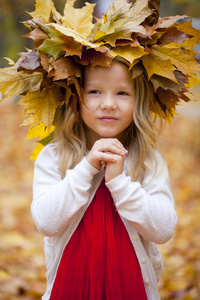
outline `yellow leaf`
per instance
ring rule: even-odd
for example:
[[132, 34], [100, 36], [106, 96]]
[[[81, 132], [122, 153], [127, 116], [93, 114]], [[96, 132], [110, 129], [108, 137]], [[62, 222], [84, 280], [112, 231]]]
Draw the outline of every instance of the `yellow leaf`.
[[38, 142], [32, 154], [29, 159], [34, 160], [35, 160], [40, 152], [44, 147], [44, 145], [42, 145], [42, 144]]
[[52, 14], [53, 14], [56, 19], [61, 19], [61, 15], [56, 11], [54, 4], [52, 0], [36, 0], [35, 9], [35, 11], [31, 13], [29, 13], [32, 17], [38, 19], [36, 18], [41, 19], [41, 18], [47, 20], [48, 22], [50, 18]]
[[110, 54], [115, 57], [118, 56], [120, 56], [124, 58], [131, 63], [136, 59], [140, 58], [145, 55], [148, 54], [145, 50], [144, 48], [140, 47], [133, 47], [127, 46], [119, 47], [121, 46], [117, 47], [116, 47], [109, 51]]
[[93, 12], [95, 4], [87, 3], [86, 1], [86, 5], [83, 7], [78, 9], [73, 7], [75, 0], [68, 0], [65, 5], [64, 11], [64, 15], [62, 19], [62, 25], [72, 29], [82, 34], [86, 37], [88, 37], [93, 27], [94, 26], [92, 22], [93, 16]]
[[55, 113], [57, 107], [62, 105], [63, 103], [64, 97], [62, 93], [61, 92], [60, 88], [54, 87], [50, 87], [52, 88], [48, 88], [41, 90], [43, 91], [28, 92], [27, 95], [22, 98], [18, 103], [23, 105], [25, 110], [26, 118], [23, 124], [26, 125], [30, 125], [28, 126], [34, 127], [42, 123], [43, 123], [50, 131], [51, 125], [54, 119]]
[[65, 27], [59, 24], [53, 23], [50, 25], [52, 26], [58, 31], [62, 34], [66, 36], [73, 37], [76, 42], [83, 43], [81, 44], [92, 48], [97, 48], [102, 45], [104, 44], [102, 43], [95, 43], [95, 44], [88, 41], [86, 37], [83, 35], [70, 28]]
[[200, 84], [200, 77], [199, 79], [196, 75], [188, 74], [189, 76], [188, 84], [187, 82], [185, 85], [187, 88], [188, 89], [189, 89], [194, 86], [198, 84]]
[[14, 96], [16, 96], [28, 91], [34, 91], [39, 89], [40, 87], [41, 82], [43, 78], [43, 74], [42, 74], [38, 72], [33, 72], [32, 74], [22, 71], [18, 72], [17, 70], [8, 68], [3, 68], [5, 69], [0, 69], [0, 91], [2, 94], [2, 98], [8, 98]]
[[113, 46], [114, 46], [116, 39], [131, 39], [132, 32], [138, 32], [143, 34], [147, 34], [147, 33], [144, 27], [140, 25], [152, 12], [148, 6], [148, 0], [137, 0], [133, 6], [125, 0], [113, 1], [112, 6], [108, 9], [104, 17], [98, 21], [95, 25], [91, 34], [89, 38], [93, 40], [93, 41], [97, 41], [102, 39]]
[[129, 21], [134, 22], [133, 24], [138, 24], [138, 25], [142, 23], [148, 16], [152, 14], [152, 10], [149, 7], [149, 0], [136, 0], [134, 4], [131, 8], [128, 14]]
[[[47, 129], [45, 125], [41, 123], [42, 124], [40, 124], [33, 128], [29, 128], [29, 131], [27, 136], [26, 139], [37, 138], [39, 137], [39, 140], [42, 140], [49, 136], [52, 132], [54, 132], [55, 127], [56, 126], [52, 125], [49, 130]], [[41, 150], [43, 149], [44, 145], [39, 141], [36, 146], [31, 156], [30, 155], [30, 159], [36, 159]]]
[[52, 125], [49, 130], [47, 129], [45, 125], [41, 123], [42, 124], [40, 124], [33, 128], [29, 128], [29, 131], [27, 136], [26, 139], [28, 139], [40, 137], [40, 139], [44, 139], [45, 138], [51, 133], [54, 131], [55, 127], [56, 126]]
[[161, 108], [161, 107], [158, 102], [155, 102], [153, 107], [151, 107], [151, 111], [153, 116], [158, 116], [164, 118], [168, 124], [173, 120], [173, 116], [177, 114], [175, 109], [171, 108], [169, 110], [167, 109], [166, 108], [165, 113]]
[[193, 37], [185, 41], [182, 45], [187, 47], [187, 49], [192, 50], [194, 46], [198, 44], [200, 40], [200, 30], [196, 29], [192, 26], [192, 20], [185, 22], [182, 24], [178, 24], [178, 26], [177, 28], [181, 31], [185, 32], [187, 34], [192, 36]]
[[149, 80], [153, 74], [155, 74], [168, 78], [173, 81], [176, 82], [177, 82], [176, 77], [175, 79], [174, 72], [175, 68], [171, 63], [169, 59], [164, 60], [158, 56], [156, 52], [152, 51], [152, 53], [151, 53], [146, 56], [142, 57], [142, 61], [145, 68], [147, 72]]
[[166, 46], [160, 47], [156, 45], [152, 46], [153, 53], [162, 60], [166, 60], [170, 59], [171, 63], [179, 70], [184, 74], [186, 74], [190, 73], [195, 74], [199, 71], [200, 71], [200, 67], [198, 63], [195, 58], [195, 54], [197, 54], [197, 52], [183, 49], [179, 48], [171, 48]]

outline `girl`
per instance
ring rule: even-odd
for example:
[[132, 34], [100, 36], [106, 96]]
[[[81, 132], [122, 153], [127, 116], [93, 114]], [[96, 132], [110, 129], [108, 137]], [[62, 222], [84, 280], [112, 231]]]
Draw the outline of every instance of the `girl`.
[[174, 210], [174, 200], [169, 188], [169, 179], [166, 163], [156, 148], [156, 137], [150, 111], [150, 107], [153, 100], [153, 91], [143, 76], [132, 80], [132, 74], [125, 63], [114, 60], [110, 67], [84, 67], [83, 76], [83, 96], [85, 104], [78, 105], [78, 119], [70, 106], [65, 107], [61, 112], [56, 125], [55, 141], [44, 148], [40, 153], [36, 161], [34, 176], [32, 214], [38, 228], [45, 236], [45, 251], [47, 271], [47, 288], [42, 300], [80, 299], [102, 300], [159, 299], [157, 284], [163, 270], [161, 254], [154, 243], [165, 243], [172, 237], [176, 223], [176, 214]]

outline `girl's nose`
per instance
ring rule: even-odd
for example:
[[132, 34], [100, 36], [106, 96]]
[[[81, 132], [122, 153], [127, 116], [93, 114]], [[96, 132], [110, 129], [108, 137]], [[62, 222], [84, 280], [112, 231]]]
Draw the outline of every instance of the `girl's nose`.
[[103, 97], [103, 99], [101, 103], [101, 109], [107, 109], [116, 110], [117, 107], [114, 97], [113, 97], [109, 95], [110, 96], [107, 96]]

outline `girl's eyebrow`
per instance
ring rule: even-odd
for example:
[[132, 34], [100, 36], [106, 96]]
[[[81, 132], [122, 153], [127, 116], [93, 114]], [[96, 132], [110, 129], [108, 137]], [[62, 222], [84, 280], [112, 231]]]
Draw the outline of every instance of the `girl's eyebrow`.
[[88, 88], [93, 87], [97, 87], [99, 84], [99, 82], [97, 81], [92, 82], [94, 81], [90, 82], [86, 82], [88, 81], [84, 82], [84, 83], [83, 87], [87, 87]]

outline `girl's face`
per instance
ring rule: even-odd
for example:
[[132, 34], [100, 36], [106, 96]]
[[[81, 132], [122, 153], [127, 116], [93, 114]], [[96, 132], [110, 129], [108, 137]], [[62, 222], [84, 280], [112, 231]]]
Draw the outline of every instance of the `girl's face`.
[[86, 133], [88, 141], [92, 146], [95, 141], [101, 138], [117, 138], [120, 140], [123, 136], [124, 130], [130, 125], [133, 120], [133, 113], [135, 104], [134, 97], [133, 81], [131, 78], [131, 73], [125, 64], [118, 62], [113, 62], [110, 68], [98, 67], [94, 67], [92, 70], [89, 66], [85, 69], [84, 78], [83, 94], [85, 105], [81, 104], [80, 114], [86, 126]]

